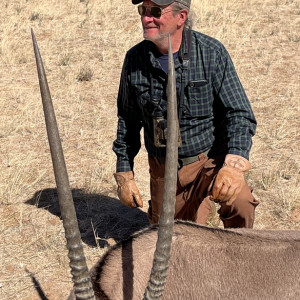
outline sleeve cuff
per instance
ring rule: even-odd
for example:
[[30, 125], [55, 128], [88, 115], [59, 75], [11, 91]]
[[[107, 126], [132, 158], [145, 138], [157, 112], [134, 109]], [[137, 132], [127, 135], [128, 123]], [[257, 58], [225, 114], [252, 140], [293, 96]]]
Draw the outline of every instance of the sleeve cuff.
[[230, 148], [232, 149], [229, 149], [228, 154], [231, 154], [238, 155], [248, 160], [249, 160], [249, 152], [247, 151], [243, 151], [239, 149], [234, 148]]
[[133, 167], [132, 169], [130, 162], [125, 160], [126, 161], [122, 160], [118, 160], [117, 163], [116, 167], [116, 171], [117, 173], [122, 172], [124, 172], [133, 171]]

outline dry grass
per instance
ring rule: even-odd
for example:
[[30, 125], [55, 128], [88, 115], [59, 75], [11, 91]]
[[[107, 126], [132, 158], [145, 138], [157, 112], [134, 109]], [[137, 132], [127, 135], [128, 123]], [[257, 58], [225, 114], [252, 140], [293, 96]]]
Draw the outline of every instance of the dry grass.
[[[126, 50], [142, 39], [141, 28], [136, 9], [129, 2], [125, 4], [115, 0], [41, 0], [5, 0], [0, 3], [1, 44], [0, 48], [0, 257], [2, 267], [0, 273], [0, 299], [40, 299], [31, 279], [38, 280], [48, 300], [65, 299], [72, 285], [68, 267], [63, 228], [60, 220], [51, 161], [46, 134], [30, 33], [30, 27], [34, 30], [44, 62], [55, 108], [71, 184], [74, 191], [75, 201], [89, 265], [93, 263], [109, 244], [124, 237], [147, 224], [145, 212], [149, 195], [146, 153], [143, 147], [136, 160], [136, 177], [145, 205], [143, 211], [132, 211], [121, 206], [116, 199], [116, 188], [112, 175], [115, 169], [115, 157], [111, 149], [116, 132], [116, 98], [121, 67]], [[218, 0], [212, 1], [205, 0], [194, 2], [194, 28], [222, 41], [229, 51], [248, 95], [259, 124], [251, 155], [252, 169], [247, 176], [250, 183], [255, 189], [255, 194], [261, 203], [257, 210], [256, 228], [300, 228], [300, 145], [299, 141], [300, 129], [299, 110], [300, 54], [300, 2], [281, 0]]]

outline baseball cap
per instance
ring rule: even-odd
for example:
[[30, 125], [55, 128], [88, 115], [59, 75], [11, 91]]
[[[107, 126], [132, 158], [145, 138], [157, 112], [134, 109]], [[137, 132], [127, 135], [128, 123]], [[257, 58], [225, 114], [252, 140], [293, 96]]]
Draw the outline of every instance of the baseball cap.
[[[151, 1], [158, 5], [169, 5], [174, 2], [176, 1], [177, 2], [181, 3], [189, 8], [191, 3], [191, 0], [153, 0]], [[142, 0], [132, 0], [132, 4], [138, 4], [144, 1]]]

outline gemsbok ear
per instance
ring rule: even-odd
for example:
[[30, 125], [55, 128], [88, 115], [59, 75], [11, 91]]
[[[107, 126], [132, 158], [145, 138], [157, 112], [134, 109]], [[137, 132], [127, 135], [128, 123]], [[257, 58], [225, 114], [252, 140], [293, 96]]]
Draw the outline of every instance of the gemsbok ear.
[[36, 61], [39, 82], [45, 118], [46, 127], [54, 171], [61, 214], [65, 231], [65, 235], [67, 242], [67, 247], [69, 251], [68, 255], [70, 260], [71, 273], [73, 277], [75, 296], [79, 300], [95, 299], [94, 293], [84, 254], [73, 200], [68, 177], [65, 161], [55, 115], [49, 88], [42, 60], [34, 34], [32, 28], [31, 30], [32, 38]]

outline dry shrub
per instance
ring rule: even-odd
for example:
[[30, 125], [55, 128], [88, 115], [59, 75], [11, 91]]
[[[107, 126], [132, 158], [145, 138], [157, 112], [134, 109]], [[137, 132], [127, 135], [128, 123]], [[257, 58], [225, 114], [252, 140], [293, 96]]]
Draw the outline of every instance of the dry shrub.
[[80, 68], [80, 69], [76, 77], [77, 80], [80, 81], [89, 81], [91, 80], [93, 76], [93, 72], [92, 68], [86, 65], [85, 65], [81, 67]]

